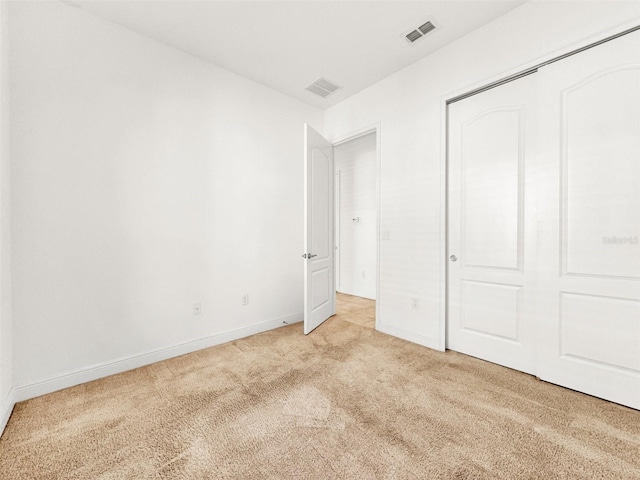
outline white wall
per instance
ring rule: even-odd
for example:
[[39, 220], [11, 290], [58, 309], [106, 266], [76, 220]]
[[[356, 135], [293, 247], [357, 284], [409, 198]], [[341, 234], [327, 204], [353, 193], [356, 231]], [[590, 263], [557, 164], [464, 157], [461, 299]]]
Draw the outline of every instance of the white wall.
[[[444, 48], [333, 107], [325, 111], [325, 135], [331, 140], [373, 123], [381, 121], [381, 231], [390, 231], [390, 238], [380, 242], [379, 329], [436, 348], [444, 348], [444, 267], [443, 170], [445, 146], [442, 102], [453, 95], [484, 84], [573, 47], [584, 45], [624, 25], [630, 28], [632, 20], [640, 24], [640, 2], [529, 2]], [[411, 309], [411, 300], [414, 296], [419, 298], [419, 309]]]
[[[12, 226], [14, 293], [14, 358], [17, 400], [201, 347], [301, 319], [303, 307], [302, 268], [303, 122], [323, 130], [321, 111], [67, 5], [55, 2], [12, 4], [11, 9], [12, 77]], [[202, 314], [193, 316], [193, 303], [202, 303]], [[250, 294], [250, 305], [241, 307], [242, 294]]]
[[9, 157], [10, 149], [9, 126], [10, 101], [9, 94], [9, 55], [8, 4], [0, 1], [0, 434], [3, 429], [13, 406], [11, 395], [12, 379], [12, 353], [11, 284], [10, 229], [10, 164]]
[[[377, 238], [376, 223], [377, 219], [376, 200], [376, 134], [372, 133], [341, 144], [335, 147], [334, 152], [335, 171], [339, 176], [339, 217], [339, 238], [337, 239], [339, 260], [339, 283], [336, 290], [343, 293], [373, 299], [376, 295], [376, 272]], [[352, 220], [359, 219], [357, 223]]]

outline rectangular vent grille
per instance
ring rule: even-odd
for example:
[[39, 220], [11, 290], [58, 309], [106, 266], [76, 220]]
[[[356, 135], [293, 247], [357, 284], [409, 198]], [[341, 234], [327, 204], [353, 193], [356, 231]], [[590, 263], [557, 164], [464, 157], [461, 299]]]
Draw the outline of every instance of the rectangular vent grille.
[[325, 98], [334, 93], [341, 87], [323, 78], [319, 78], [311, 84], [306, 87], [306, 91], [307, 90], [315, 94]]
[[431, 22], [426, 22], [426, 23], [419, 27], [419, 31], [424, 35], [425, 35], [436, 28], [435, 27]]
[[406, 37], [409, 41], [413, 43], [414, 42], [423, 36], [419, 31], [415, 30], [406, 35]]
[[421, 38], [428, 33], [432, 31], [436, 28], [434, 24], [430, 21], [428, 21], [416, 29], [405, 35], [405, 38], [411, 43], [413, 43]]

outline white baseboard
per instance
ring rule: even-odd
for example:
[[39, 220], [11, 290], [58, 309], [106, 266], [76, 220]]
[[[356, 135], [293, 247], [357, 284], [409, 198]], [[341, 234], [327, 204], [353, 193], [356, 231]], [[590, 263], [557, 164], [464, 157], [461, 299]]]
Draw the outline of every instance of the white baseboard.
[[272, 320], [265, 321], [252, 325], [153, 351], [91, 366], [52, 378], [26, 385], [14, 387], [13, 392], [13, 399], [15, 403], [57, 391], [63, 389], [130, 370], [213, 346], [225, 343], [252, 335], [302, 321], [304, 315], [298, 314]]
[[444, 351], [441, 347], [439, 339], [424, 336], [393, 327], [378, 322], [376, 325], [376, 330], [386, 334], [390, 335], [439, 351]]
[[14, 408], [15, 404], [15, 393], [13, 388], [12, 388], [6, 398], [2, 401], [0, 401], [0, 437], [2, 435]]

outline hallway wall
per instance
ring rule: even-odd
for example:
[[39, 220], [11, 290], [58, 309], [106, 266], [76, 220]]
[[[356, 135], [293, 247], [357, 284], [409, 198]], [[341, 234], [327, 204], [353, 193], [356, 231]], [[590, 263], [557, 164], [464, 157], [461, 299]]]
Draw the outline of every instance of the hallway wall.
[[338, 224], [339, 238], [337, 238], [339, 262], [339, 282], [336, 289], [340, 292], [372, 299], [376, 298], [377, 228], [377, 200], [376, 195], [377, 177], [376, 134], [372, 133], [336, 146], [334, 151], [335, 171], [338, 176], [339, 188]]

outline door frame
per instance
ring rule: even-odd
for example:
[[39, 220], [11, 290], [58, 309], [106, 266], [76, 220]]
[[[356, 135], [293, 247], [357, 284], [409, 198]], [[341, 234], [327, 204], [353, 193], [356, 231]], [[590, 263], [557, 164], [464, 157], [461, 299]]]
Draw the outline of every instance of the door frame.
[[640, 29], [639, 20], [635, 19], [559, 49], [541, 57], [490, 77], [452, 91], [440, 97], [440, 123], [441, 127], [440, 182], [440, 262], [439, 266], [440, 278], [440, 290], [439, 335], [437, 342], [437, 349], [444, 352], [447, 348], [448, 318], [448, 286], [449, 282], [448, 219], [449, 210], [448, 206], [449, 194], [448, 190], [449, 144], [449, 120], [448, 105], [454, 102], [504, 84], [535, 72], [539, 68], [583, 51]]
[[[375, 329], [379, 330], [381, 324], [380, 317], [380, 223], [380, 213], [381, 173], [381, 121], [365, 126], [330, 140], [334, 148], [340, 145], [372, 133], [376, 134], [376, 158], [375, 162], [376, 190], [376, 224], [375, 228], [376, 234], [376, 277], [375, 282], [376, 286], [375, 303]], [[338, 221], [336, 214], [334, 215], [334, 236], [337, 232], [336, 225]], [[338, 276], [336, 264], [334, 261], [334, 281]], [[336, 198], [339, 193], [334, 192], [334, 208]], [[337, 245], [337, 238], [334, 238], [334, 245]]]
[[341, 197], [340, 193], [341, 181], [341, 172], [335, 170], [335, 144], [334, 147], [334, 204], [334, 254], [335, 258], [334, 265], [335, 280], [334, 284], [337, 293], [340, 283], [340, 251], [341, 246], [339, 241], [340, 237], [340, 223], [341, 219], [340, 214], [340, 207]]

